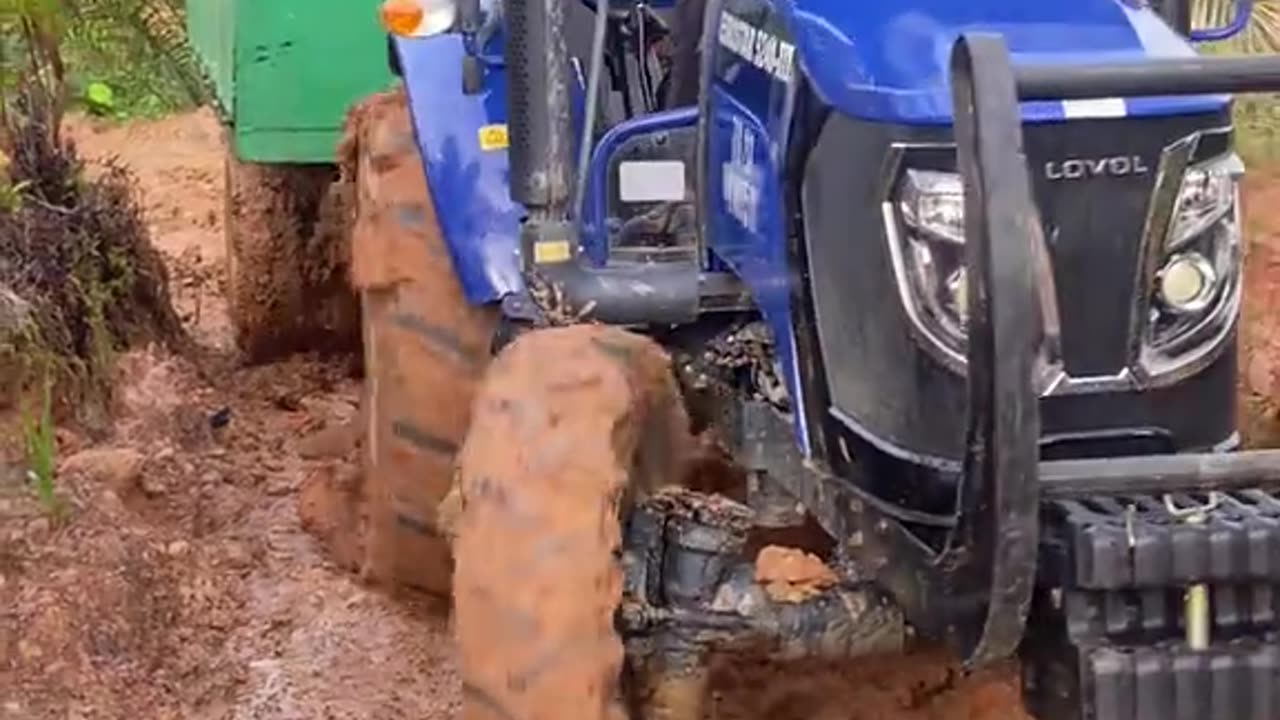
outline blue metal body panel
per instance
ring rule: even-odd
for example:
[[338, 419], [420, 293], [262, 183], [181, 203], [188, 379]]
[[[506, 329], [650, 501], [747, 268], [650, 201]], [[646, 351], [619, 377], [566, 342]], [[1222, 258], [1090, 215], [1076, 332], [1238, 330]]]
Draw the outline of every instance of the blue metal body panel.
[[[1074, 0], [1066, 4], [1021, 0], [914, 0], [904, 3], [833, 0], [708, 0], [712, 6], [702, 47], [712, 53], [703, 142], [706, 186], [699, 189], [710, 264], [729, 268], [746, 282], [775, 338], [784, 375], [795, 406], [797, 441], [807, 453], [809, 445], [791, 315], [794, 276], [788, 258], [782, 172], [798, 78], [803, 76], [815, 93], [835, 110], [856, 117], [901, 125], [940, 125], [952, 121], [947, 71], [952, 44], [961, 31], [984, 30], [1003, 33], [1018, 63], [1063, 63], [1189, 55], [1195, 51], [1151, 12], [1127, 0]], [[461, 71], [463, 41], [457, 36], [397, 41], [417, 134], [444, 234], [468, 299], [479, 304], [522, 292], [518, 236], [522, 209], [509, 196], [507, 152], [481, 149], [478, 135], [485, 126], [507, 123], [504, 67], [489, 67], [480, 95], [463, 95]], [[582, 222], [583, 254], [593, 263], [603, 263], [607, 249], [607, 197], [609, 156], [630, 137], [695, 123], [698, 112], [690, 108], [636, 119], [612, 128], [594, 150]], [[1226, 96], [1028, 103], [1022, 108], [1025, 122], [1055, 122], [1077, 117], [1190, 113], [1221, 108]], [[732, 38], [721, 37], [720, 24], [726, 12], [795, 49], [782, 75], [732, 50]], [[486, 56], [500, 56], [500, 48], [489, 47]]]
[[[1015, 0], [913, 0], [909, 3], [849, 2], [842, 0], [778, 0], [773, 4], [782, 24], [792, 33], [801, 69], [822, 99], [853, 117], [907, 124], [950, 124], [951, 114], [947, 67], [952, 46], [961, 31], [990, 31], [1004, 35], [1016, 64], [1024, 65], [1188, 56], [1195, 51], [1150, 10], [1116, 0], [1074, 0], [1070, 2], [1019, 2]], [[1228, 100], [1223, 96], [1126, 100], [1128, 115], [1168, 114], [1214, 109]], [[1068, 115], [1062, 103], [1027, 103], [1023, 118], [1029, 122], [1061, 120]]]
[[482, 128], [507, 123], [505, 72], [487, 72], [483, 91], [471, 97], [463, 93], [462, 62], [464, 51], [461, 36], [448, 35], [396, 41], [416, 134], [438, 218], [467, 299], [480, 305], [523, 290], [517, 249], [519, 224], [524, 210], [510, 199], [508, 154], [504, 149], [483, 150], [479, 138]]
[[[462, 60], [465, 52], [462, 38], [456, 34], [418, 39], [396, 38], [396, 49], [401, 65], [417, 142], [422, 156], [432, 198], [452, 260], [468, 301], [477, 304], [490, 303], [523, 291], [519, 252], [519, 226], [525, 210], [511, 199], [509, 189], [509, 159], [505, 146], [489, 149], [482, 148], [481, 133], [496, 126], [507, 129], [506, 71], [495, 67], [485, 73], [482, 91], [474, 96], [463, 93]], [[574, 120], [580, 124], [585, 94], [580, 84], [574, 84]], [[501, 36], [484, 49], [488, 55], [502, 56]]]

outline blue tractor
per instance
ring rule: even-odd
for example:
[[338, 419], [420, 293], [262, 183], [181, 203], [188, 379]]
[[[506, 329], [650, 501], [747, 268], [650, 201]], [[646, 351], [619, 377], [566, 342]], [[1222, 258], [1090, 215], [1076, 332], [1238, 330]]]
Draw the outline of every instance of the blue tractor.
[[[1240, 159], [1233, 150], [1231, 93], [1280, 90], [1280, 60], [1199, 56], [1191, 43], [1240, 31], [1250, 14], [1243, 3], [1231, 28], [1192, 31], [1186, 0], [848, 2], [844, 0], [387, 0], [381, 11], [402, 90], [364, 105], [344, 157], [356, 187], [353, 273], [364, 303], [370, 472], [385, 479], [370, 511], [421, 542], [387, 561], [436, 590], [452, 589], [467, 720], [654, 718], [701, 720], [711, 653], [749, 651], [776, 657], [853, 657], [901, 650], [911, 636], [945, 644], [970, 668], [1018, 655], [1027, 707], [1041, 719], [1280, 718], [1280, 452], [1237, 450], [1235, 340], [1241, 303]], [[823, 561], [826, 571], [800, 577], [775, 568], [780, 536]]]

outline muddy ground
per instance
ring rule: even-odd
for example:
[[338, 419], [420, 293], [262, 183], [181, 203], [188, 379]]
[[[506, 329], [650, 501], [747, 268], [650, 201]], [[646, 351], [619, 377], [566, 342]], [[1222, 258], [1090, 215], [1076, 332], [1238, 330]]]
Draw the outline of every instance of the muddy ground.
[[[298, 488], [317, 473], [348, 477], [357, 471], [349, 437], [339, 430], [357, 412], [357, 386], [345, 363], [304, 357], [246, 371], [233, 364], [222, 284], [223, 152], [219, 128], [211, 113], [199, 112], [148, 124], [99, 129], [79, 122], [72, 128], [88, 158], [118, 155], [138, 173], [153, 237], [175, 274], [175, 302], [202, 349], [196, 357], [181, 358], [140, 348], [119, 360], [120, 399], [113, 436], [92, 444], [69, 430], [61, 433], [59, 486], [72, 506], [68, 522], [53, 524], [22, 488], [19, 466], [0, 464], [0, 719], [140, 718], [209, 720], [444, 719], [454, 716], [459, 696], [445, 606], [361, 586], [327, 561], [297, 521]], [[1015, 720], [1022, 718], [1012, 669], [962, 679], [935, 656], [916, 657], [835, 667], [773, 667], [739, 662], [720, 667], [714, 714], [718, 718], [857, 720]], [[1253, 229], [1268, 240], [1280, 227], [1280, 212], [1268, 189], [1255, 207]], [[1273, 368], [1265, 362], [1248, 367], [1251, 384], [1270, 387]], [[1252, 341], [1272, 344], [1269, 332]]]

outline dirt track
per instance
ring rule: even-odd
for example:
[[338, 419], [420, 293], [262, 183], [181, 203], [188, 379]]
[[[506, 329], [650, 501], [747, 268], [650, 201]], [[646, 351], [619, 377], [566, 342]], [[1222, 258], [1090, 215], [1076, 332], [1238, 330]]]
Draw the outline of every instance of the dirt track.
[[[342, 364], [302, 358], [251, 370], [236, 369], [228, 359], [229, 333], [221, 287], [222, 152], [219, 128], [208, 112], [100, 133], [80, 124], [74, 130], [89, 157], [119, 154], [142, 180], [154, 241], [171, 262], [180, 309], [205, 352], [200, 358], [182, 359], [143, 349], [120, 359], [123, 394], [114, 435], [93, 444], [64, 432], [60, 484], [75, 506], [70, 524], [53, 528], [11, 477], [0, 473], [0, 719], [87, 718], [205, 719], [450, 718], [459, 695], [445, 609], [363, 588], [328, 562], [297, 522], [298, 488], [315, 473], [350, 479], [356, 471], [351, 435], [342, 429], [356, 414], [357, 384]], [[714, 717], [843, 720], [1016, 720], [1021, 717], [1011, 671], [961, 679], [936, 658], [915, 657], [838, 668], [798, 667], [784, 682], [776, 668], [741, 664], [720, 669]], [[1249, 369], [1259, 382], [1270, 381], [1270, 366]], [[210, 420], [228, 413], [231, 421], [219, 429]]]

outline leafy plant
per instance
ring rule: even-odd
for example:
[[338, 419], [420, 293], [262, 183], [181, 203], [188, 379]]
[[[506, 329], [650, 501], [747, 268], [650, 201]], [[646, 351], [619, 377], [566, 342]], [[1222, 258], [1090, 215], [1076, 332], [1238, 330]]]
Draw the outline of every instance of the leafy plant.
[[74, 69], [73, 79], [92, 110], [96, 108], [90, 97], [93, 86], [107, 86], [114, 92], [112, 114], [119, 116], [151, 115], [206, 101], [209, 96], [199, 64], [187, 41], [185, 31], [185, 5], [179, 0], [81, 0], [65, 4], [70, 19], [66, 43], [69, 65]]
[[23, 421], [27, 475], [43, 508], [51, 515], [60, 516], [64, 510], [56, 489], [56, 464], [57, 454], [56, 431], [53, 419], [52, 400], [52, 382], [46, 380], [43, 384], [40, 410], [37, 416], [24, 412]]
[[[200, 67], [185, 37], [185, 3], [181, 0], [0, 0], [0, 113], [4, 113], [3, 97], [16, 87], [19, 77], [39, 76], [57, 99], [59, 114], [76, 101], [93, 113], [118, 117], [159, 114], [206, 101], [209, 96]], [[109, 91], [110, 102], [102, 102], [103, 88]]]
[[24, 197], [24, 191], [31, 186], [29, 181], [24, 181], [13, 183], [0, 175], [0, 213], [14, 213], [21, 208]]
[[104, 82], [92, 82], [85, 88], [84, 99], [85, 103], [91, 113], [100, 116], [113, 114], [117, 111], [114, 91], [110, 85]]
[[[48, 99], [52, 106], [46, 110], [54, 121], [49, 129], [55, 139], [65, 105], [65, 85], [66, 69], [61, 50], [61, 41], [65, 26], [60, 0], [0, 0], [0, 128], [12, 127], [7, 115], [13, 110], [7, 99], [20, 84], [39, 85], [44, 89], [40, 96]], [[0, 134], [0, 153], [11, 158], [12, 139]]]

